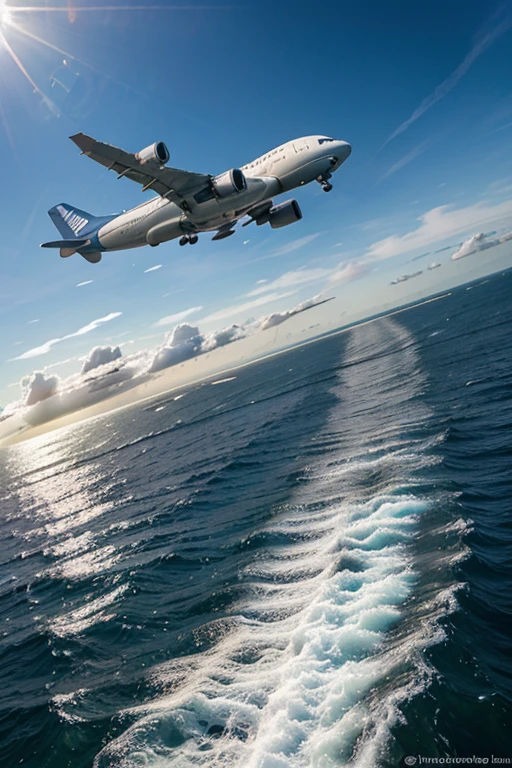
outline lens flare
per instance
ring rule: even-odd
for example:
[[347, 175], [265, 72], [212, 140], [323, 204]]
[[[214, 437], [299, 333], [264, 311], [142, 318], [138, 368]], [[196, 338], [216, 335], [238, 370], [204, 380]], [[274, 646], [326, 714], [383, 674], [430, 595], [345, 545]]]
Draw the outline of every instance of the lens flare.
[[[62, 113], [71, 108], [62, 97], [64, 91], [70, 98], [73, 87], [67, 72], [73, 72], [77, 84], [87, 82], [84, 72], [76, 71], [85, 68], [88, 76], [93, 73], [139, 95], [143, 95], [128, 84], [59, 46], [42, 36], [42, 28], [48, 29], [48, 18], [56, 14], [58, 18], [65, 15], [69, 24], [73, 25], [79, 14], [96, 14], [117, 12], [124, 13], [136, 12], [143, 13], [160, 11], [173, 12], [207, 10], [212, 11], [227, 10], [229, 6], [182, 5], [150, 4], [118, 5], [80, 5], [78, 0], [62, 0], [61, 5], [50, 5], [47, 0], [38, 5], [26, 3], [22, 0], [0, 0], [0, 91], [4, 97], [0, 102], [0, 122], [11, 145], [13, 141], [7, 118], [5, 93], [10, 91], [17, 96], [16, 86], [11, 77], [7, 63], [13, 65], [23, 77], [45, 108], [46, 116], [60, 117]], [[35, 58], [34, 43], [47, 51], [53, 51], [63, 57], [51, 74], [45, 77]], [[64, 83], [55, 73], [66, 75]], [[46, 22], [44, 27], [38, 26], [41, 20]], [[30, 41], [33, 47], [29, 50], [26, 44]], [[54, 89], [50, 98], [49, 89]], [[38, 84], [43, 76], [44, 81]]]

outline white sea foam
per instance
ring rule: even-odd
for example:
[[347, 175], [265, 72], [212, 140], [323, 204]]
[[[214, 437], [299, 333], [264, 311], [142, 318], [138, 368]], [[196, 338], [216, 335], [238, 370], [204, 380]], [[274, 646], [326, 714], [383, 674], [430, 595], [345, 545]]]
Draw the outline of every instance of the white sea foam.
[[[413, 473], [432, 461], [427, 452], [433, 442], [410, 435], [412, 429], [424, 427], [431, 415], [416, 398], [424, 384], [410, 336], [394, 320], [354, 329], [346, 352], [349, 359], [386, 348], [408, 347], [395, 356], [382, 356], [342, 370], [335, 391], [339, 399], [315, 444], [329, 443], [329, 449], [310, 462], [297, 494], [269, 523], [251, 536], [268, 542], [240, 573], [240, 582], [246, 585], [246, 596], [239, 601], [236, 614], [215, 630], [220, 638], [212, 650], [157, 667], [151, 672], [161, 687], [172, 686], [172, 693], [130, 711], [138, 720], [97, 756], [95, 768], [144, 766], [172, 768], [195, 766], [261, 768], [329, 768], [352, 762], [360, 768], [378, 765], [403, 701], [422, 688], [430, 675], [419, 651], [442, 636], [435, 622], [421, 622], [394, 643], [387, 633], [400, 619], [417, 582], [412, 543], [427, 502], [414, 496]], [[453, 609], [451, 592], [430, 608], [433, 615]]]

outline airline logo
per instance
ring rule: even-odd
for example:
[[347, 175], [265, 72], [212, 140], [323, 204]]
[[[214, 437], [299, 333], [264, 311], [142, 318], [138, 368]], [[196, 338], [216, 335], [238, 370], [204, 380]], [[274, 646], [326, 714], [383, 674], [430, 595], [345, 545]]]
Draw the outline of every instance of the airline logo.
[[62, 206], [57, 206], [57, 210], [58, 210], [63, 219], [74, 233], [77, 236], [80, 232], [89, 222], [89, 220], [76, 214], [73, 209], [68, 210]]

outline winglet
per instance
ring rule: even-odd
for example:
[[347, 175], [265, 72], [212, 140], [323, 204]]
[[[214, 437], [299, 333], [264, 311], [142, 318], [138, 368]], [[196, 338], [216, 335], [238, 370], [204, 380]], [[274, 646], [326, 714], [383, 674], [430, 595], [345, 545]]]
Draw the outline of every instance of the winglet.
[[80, 132], [76, 134], [69, 137], [78, 147], [82, 152], [82, 154], [86, 154], [87, 150], [90, 149], [90, 143], [95, 140], [85, 134]]

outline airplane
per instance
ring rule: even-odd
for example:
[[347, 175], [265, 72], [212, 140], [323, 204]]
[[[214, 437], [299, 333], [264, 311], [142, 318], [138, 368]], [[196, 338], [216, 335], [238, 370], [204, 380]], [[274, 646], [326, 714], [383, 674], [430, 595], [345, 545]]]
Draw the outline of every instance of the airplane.
[[217, 241], [233, 235], [235, 225], [245, 217], [243, 227], [253, 222], [259, 226], [268, 223], [274, 230], [301, 220], [303, 214], [295, 198], [274, 205], [274, 197], [316, 180], [326, 192], [332, 190], [331, 176], [351, 154], [352, 148], [348, 142], [321, 135], [307, 136], [287, 142], [245, 165], [214, 176], [175, 169], [167, 166], [170, 156], [167, 146], [161, 140], [134, 154], [95, 139], [82, 133], [70, 137], [85, 155], [118, 174], [119, 179], [125, 177], [142, 185], [142, 191], [155, 191], [157, 196], [128, 211], [113, 215], [97, 216], [65, 203], [58, 204], [47, 212], [64, 239], [45, 243], [41, 247], [59, 249], [61, 258], [78, 253], [90, 263], [99, 263], [104, 252], [124, 250], [147, 245], [154, 246], [178, 238], [180, 246], [197, 243], [200, 233], [214, 232], [212, 240]]

